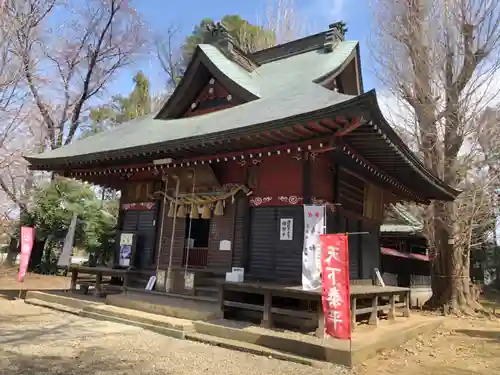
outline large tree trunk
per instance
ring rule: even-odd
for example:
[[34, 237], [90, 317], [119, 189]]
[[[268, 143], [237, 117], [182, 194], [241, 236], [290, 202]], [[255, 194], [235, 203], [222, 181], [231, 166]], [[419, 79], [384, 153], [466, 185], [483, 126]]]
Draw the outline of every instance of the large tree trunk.
[[434, 244], [435, 248], [433, 252], [432, 267], [432, 297], [427, 304], [433, 308], [442, 308], [445, 313], [470, 313], [475, 309], [481, 308], [471, 293], [471, 287], [469, 271], [470, 261], [470, 253], [465, 244], [454, 242], [454, 234], [452, 222], [453, 214], [453, 202], [435, 202], [433, 206], [433, 216]]

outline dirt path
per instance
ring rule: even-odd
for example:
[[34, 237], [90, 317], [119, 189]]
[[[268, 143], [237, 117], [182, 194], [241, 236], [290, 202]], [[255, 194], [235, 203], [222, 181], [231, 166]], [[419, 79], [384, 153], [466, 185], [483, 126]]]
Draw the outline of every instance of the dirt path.
[[409, 375], [470, 375], [474, 374], [487, 375], [500, 374], [500, 320], [464, 319], [449, 319], [443, 328], [431, 335], [422, 336], [407, 343], [402, 347], [396, 350], [384, 353], [379, 356], [368, 361], [359, 368], [359, 375], [373, 375], [376, 368], [376, 375], [402, 374]]
[[500, 374], [500, 320], [449, 319], [443, 328], [430, 335], [422, 336], [407, 343], [399, 349], [382, 353], [352, 371], [342, 368], [325, 364], [325, 368], [313, 368], [186, 341], [176, 340], [134, 327], [92, 320], [28, 305], [21, 301], [8, 301], [0, 299], [0, 375], [27, 374], [182, 374], [197, 375], [251, 374], [336, 375], [386, 375], [395, 374], [418, 375], [487, 375]]
[[326, 364], [321, 368], [317, 368], [244, 353], [184, 340], [178, 340], [138, 328], [120, 324], [84, 318], [26, 304], [22, 301], [8, 301], [0, 298], [0, 375], [28, 375], [32, 374], [69, 375], [84, 375], [88, 374], [111, 375], [119, 374], [128, 375], [236, 375], [347, 375], [350, 371], [342, 367]]
[[0, 265], [0, 291], [18, 290], [61, 290], [69, 288], [70, 284], [70, 278], [68, 277], [44, 275], [33, 273], [27, 273], [24, 282], [20, 283], [17, 279], [17, 268], [5, 268]]

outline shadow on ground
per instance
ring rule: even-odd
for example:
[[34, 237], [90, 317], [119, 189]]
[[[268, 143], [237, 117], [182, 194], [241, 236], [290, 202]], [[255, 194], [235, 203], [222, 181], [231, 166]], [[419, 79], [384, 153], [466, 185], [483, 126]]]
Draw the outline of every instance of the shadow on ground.
[[479, 330], [463, 329], [459, 329], [455, 331], [456, 333], [465, 335], [471, 337], [476, 338], [480, 338], [485, 339], [499, 343], [500, 343], [500, 331], [494, 330], [491, 331], [487, 330]]
[[54, 375], [111, 373], [122, 374], [126, 373], [138, 363], [129, 361], [115, 360], [109, 355], [103, 354], [100, 348], [86, 348], [71, 357], [67, 357], [52, 355], [40, 355], [24, 354], [11, 350], [0, 350], [0, 374], [5, 375], [49, 374]]
[[28, 325], [24, 328], [17, 325], [6, 325], [7, 321], [12, 324], [12, 319], [21, 321], [34, 315], [18, 315], [0, 319], [0, 375], [57, 374], [121, 374], [130, 373], [132, 369], [138, 366], [142, 367], [140, 361], [117, 359], [116, 354], [110, 349], [99, 346], [88, 346], [89, 342], [104, 335], [111, 336], [125, 333], [119, 331], [111, 332], [100, 332], [92, 321], [76, 317], [70, 319], [66, 318], [64, 323], [48, 324], [38, 327]]

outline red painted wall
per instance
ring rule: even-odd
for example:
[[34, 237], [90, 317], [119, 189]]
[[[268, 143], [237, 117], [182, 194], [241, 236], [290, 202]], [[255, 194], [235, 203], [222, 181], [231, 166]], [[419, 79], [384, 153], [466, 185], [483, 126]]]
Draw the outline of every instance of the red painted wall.
[[323, 154], [318, 156], [315, 160], [311, 162], [311, 195], [317, 199], [324, 200], [331, 203], [334, 199], [333, 184], [333, 179], [332, 164], [328, 158], [328, 156]]
[[303, 203], [303, 188], [302, 184], [303, 168], [303, 161], [294, 159], [291, 155], [281, 155], [267, 156], [261, 159], [253, 158], [244, 162], [231, 161], [215, 164], [213, 164], [213, 169], [221, 185], [232, 183], [242, 184], [246, 183], [253, 191], [250, 201], [253, 206], [262, 206], [295, 205]]
[[[213, 84], [207, 83], [198, 96], [194, 102], [198, 104], [216, 99], [221, 99], [222, 103], [219, 105], [214, 107], [201, 109], [197, 107], [193, 109], [189, 108], [183, 116], [184, 117], [188, 117], [200, 115], [232, 107], [236, 105], [241, 104], [239, 100], [232, 95], [231, 101], [227, 101], [227, 96], [230, 94], [226, 88], [222, 86], [219, 82], [215, 81]], [[211, 93], [209, 89], [213, 89]]]

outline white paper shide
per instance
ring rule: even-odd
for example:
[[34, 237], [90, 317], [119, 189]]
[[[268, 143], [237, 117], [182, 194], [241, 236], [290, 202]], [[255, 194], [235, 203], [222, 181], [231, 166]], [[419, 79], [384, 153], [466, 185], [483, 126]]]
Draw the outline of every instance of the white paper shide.
[[321, 285], [321, 260], [320, 237], [321, 234], [325, 234], [326, 220], [326, 213], [325, 206], [317, 205], [304, 205], [304, 241], [302, 267], [302, 286], [304, 290], [310, 290], [319, 288]]

